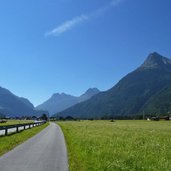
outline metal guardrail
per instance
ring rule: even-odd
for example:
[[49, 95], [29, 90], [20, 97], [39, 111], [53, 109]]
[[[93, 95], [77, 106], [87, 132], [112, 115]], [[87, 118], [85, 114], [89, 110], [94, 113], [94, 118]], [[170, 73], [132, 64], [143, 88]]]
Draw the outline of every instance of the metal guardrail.
[[31, 123], [20, 124], [8, 125], [4, 126], [0, 126], [0, 131], [1, 131], [5, 130], [5, 134], [3, 135], [7, 136], [8, 134], [8, 130], [11, 129], [16, 128], [16, 133], [18, 133], [20, 131], [19, 128], [23, 127], [23, 130], [27, 129], [26, 128], [27, 126], [29, 130], [30, 129], [36, 126], [38, 126], [42, 125], [46, 123], [46, 121], [41, 121], [43, 122], [37, 122], [33, 123], [35, 122]]

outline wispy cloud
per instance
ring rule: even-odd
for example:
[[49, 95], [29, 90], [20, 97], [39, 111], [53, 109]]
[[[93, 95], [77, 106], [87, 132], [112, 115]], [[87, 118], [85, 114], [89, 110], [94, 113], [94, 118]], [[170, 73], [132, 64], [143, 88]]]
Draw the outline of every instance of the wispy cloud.
[[44, 34], [47, 36], [57, 36], [71, 29], [80, 23], [85, 21], [89, 19], [89, 17], [85, 15], [81, 15], [65, 22], [54, 29]]
[[74, 18], [70, 20], [68, 20], [63, 23], [50, 31], [46, 32], [45, 35], [46, 36], [58, 36], [62, 34], [67, 31], [71, 30], [72, 29], [78, 25], [86, 21], [94, 19], [103, 15], [108, 11], [118, 5], [122, 0], [114, 0], [112, 1], [108, 4], [107, 5], [97, 9], [92, 12], [88, 14], [83, 14]]

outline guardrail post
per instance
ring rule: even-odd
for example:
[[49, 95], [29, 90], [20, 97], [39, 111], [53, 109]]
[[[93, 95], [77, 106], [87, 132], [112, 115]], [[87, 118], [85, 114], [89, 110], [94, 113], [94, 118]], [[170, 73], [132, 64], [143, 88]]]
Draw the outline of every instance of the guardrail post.
[[19, 127], [17, 125], [16, 130], [17, 134], [19, 131]]
[[37, 126], [40, 126], [46, 123], [47, 122], [42, 122], [44, 121], [40, 122], [42, 121], [35, 123], [20, 124], [11, 125], [5, 126], [0, 126], [0, 130], [4, 130], [5, 132], [5, 136], [7, 136], [9, 131], [7, 130], [10, 129], [16, 129], [16, 133], [20, 132], [19, 131], [20, 126], [22, 128], [23, 126], [24, 130], [28, 128], [27, 127], [30, 129]]
[[8, 129], [6, 127], [5, 132], [5, 136], [9, 135], [8, 134]]

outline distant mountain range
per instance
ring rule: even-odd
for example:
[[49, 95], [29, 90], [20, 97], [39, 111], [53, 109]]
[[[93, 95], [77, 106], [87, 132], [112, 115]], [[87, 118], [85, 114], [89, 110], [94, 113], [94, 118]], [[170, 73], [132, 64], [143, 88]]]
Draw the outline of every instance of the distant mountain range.
[[75, 105], [59, 113], [55, 116], [63, 116], [61, 117], [71, 116], [77, 118], [96, 118], [107, 117], [105, 118], [112, 117], [122, 116], [139, 115], [162, 115], [171, 114], [171, 60], [155, 52], [149, 55], [143, 64], [134, 71], [130, 73], [122, 79], [113, 87], [107, 91], [99, 93], [88, 100], [84, 102]]
[[44, 113], [48, 113], [47, 112], [43, 111], [37, 111], [34, 107], [32, 103], [27, 99], [20, 97], [17, 96], [12, 93], [8, 90], [4, 88], [0, 87], [0, 113], [7, 116], [14, 117], [19, 116], [17, 117], [24, 116], [31, 116], [35, 115], [38, 116]]
[[34, 115], [39, 116], [49, 110], [50, 115], [66, 117], [71, 116], [75, 118], [79, 118], [84, 119], [93, 118], [97, 119], [102, 118], [120, 117], [148, 115], [166, 115], [171, 114], [171, 59], [165, 57], [155, 52], [149, 55], [143, 64], [134, 71], [130, 73], [123, 78], [113, 87], [107, 91], [101, 92], [95, 88], [87, 90], [84, 94], [78, 97], [65, 94], [65, 93], [60, 94], [58, 93], [54, 94], [50, 99], [35, 108], [31, 102], [28, 99], [16, 96], [8, 90], [4, 88], [0, 87], [0, 116], [5, 115], [12, 117], [19, 116], [32, 116]]
[[97, 88], [90, 88], [82, 95], [78, 97], [70, 95], [64, 93], [60, 94], [59, 93], [53, 94], [51, 98], [46, 101], [42, 104], [37, 106], [36, 109], [39, 110], [47, 110], [51, 116], [52, 115], [55, 114], [64, 110], [76, 104], [80, 103], [89, 99], [100, 92]]

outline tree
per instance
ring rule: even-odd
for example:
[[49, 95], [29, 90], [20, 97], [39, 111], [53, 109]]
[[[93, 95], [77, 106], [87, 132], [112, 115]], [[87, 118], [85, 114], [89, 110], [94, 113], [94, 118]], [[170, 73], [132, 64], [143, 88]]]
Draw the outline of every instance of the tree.
[[46, 114], [42, 114], [42, 117], [41, 115], [40, 119], [45, 120], [46, 120], [47, 122], [48, 118]]
[[75, 119], [71, 116], [68, 116], [64, 119], [67, 120], [73, 120]]

